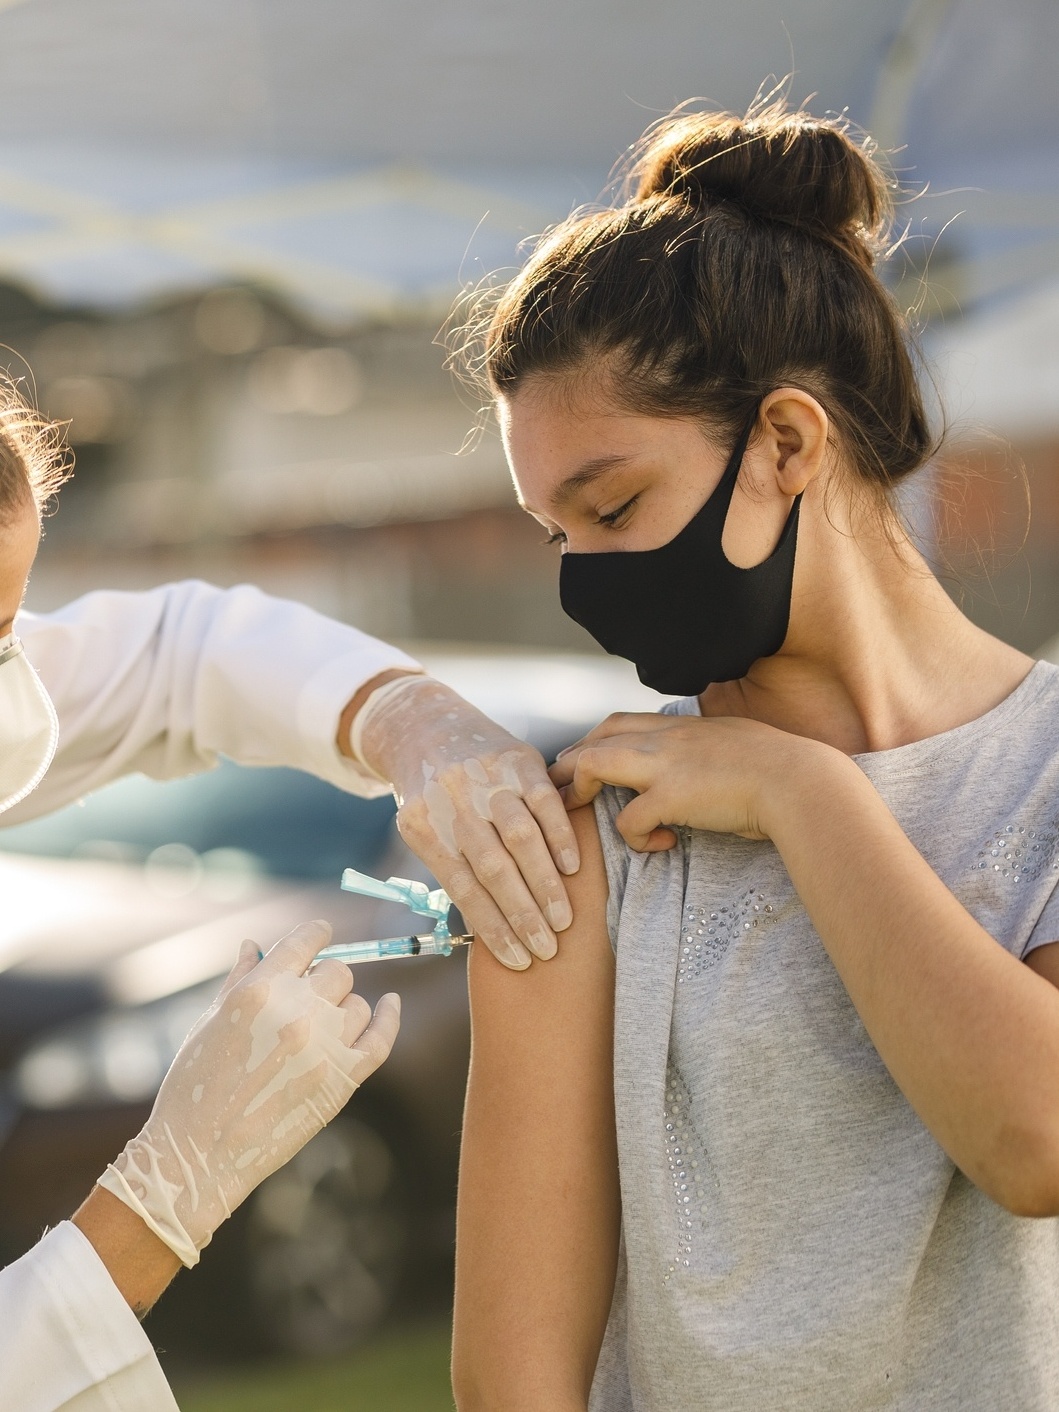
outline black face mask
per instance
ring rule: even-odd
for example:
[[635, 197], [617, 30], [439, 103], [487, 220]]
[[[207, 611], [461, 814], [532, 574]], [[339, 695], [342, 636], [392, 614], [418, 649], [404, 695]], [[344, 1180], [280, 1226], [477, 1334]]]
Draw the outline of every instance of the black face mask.
[[742, 678], [754, 661], [779, 651], [788, 630], [801, 495], [796, 497], [775, 550], [762, 564], [740, 569], [728, 560], [721, 545], [725, 522], [754, 420], [740, 437], [718, 485], [698, 513], [671, 542], [653, 550], [563, 554], [560, 571], [560, 599], [565, 612], [589, 631], [606, 651], [634, 662], [641, 682], [666, 695], [698, 695], [711, 683]]

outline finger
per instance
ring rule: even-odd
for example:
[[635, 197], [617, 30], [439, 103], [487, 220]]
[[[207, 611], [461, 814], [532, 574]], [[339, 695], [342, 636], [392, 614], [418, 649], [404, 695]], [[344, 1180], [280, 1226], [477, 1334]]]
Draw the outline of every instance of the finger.
[[343, 1019], [342, 1041], [348, 1047], [354, 1046], [369, 1024], [372, 1018], [372, 1008], [365, 998], [352, 991], [340, 1003], [338, 1008], [342, 1011]]
[[[565, 789], [575, 779], [579, 765], [586, 761], [585, 768], [601, 765], [614, 770], [618, 761], [629, 762], [623, 767], [627, 770], [643, 770], [646, 762], [656, 754], [645, 742], [646, 732], [631, 735], [614, 736], [603, 742], [588, 741], [574, 748], [555, 761], [548, 774], [558, 789]], [[600, 782], [632, 786], [631, 778], [613, 779], [601, 774]]]
[[576, 837], [556, 788], [550, 780], [543, 779], [524, 791], [523, 796], [527, 806], [535, 819], [553, 858], [560, 871], [568, 875], [576, 873], [580, 865], [580, 855]]
[[[507, 924], [507, 919], [474, 875], [474, 871], [466, 859], [439, 846], [424, 847], [418, 842], [412, 842], [412, 829], [401, 831], [401, 836], [418, 855], [441, 884], [465, 919], [468, 928], [483, 940], [500, 962], [514, 970], [524, 970], [532, 960], [530, 954]], [[398, 830], [402, 817], [398, 812]]]
[[236, 961], [222, 985], [217, 997], [217, 1001], [221, 1000], [230, 992], [232, 988], [253, 971], [261, 959], [261, 953], [256, 943], [250, 940], [244, 940], [241, 944]]
[[648, 853], [666, 851], [673, 849], [678, 841], [677, 833], [671, 827], [661, 826], [653, 829], [649, 835], [643, 850]]
[[333, 959], [325, 959], [314, 964], [308, 972], [308, 980], [312, 989], [317, 995], [335, 1005], [339, 1005], [353, 989], [354, 979], [350, 967], [344, 963]]
[[674, 718], [654, 712], [641, 713], [631, 712], [614, 712], [580, 739], [559, 753], [558, 759], [562, 759], [572, 751], [576, 751], [588, 745], [597, 744], [618, 735], [644, 733], [670, 728]]
[[349, 1073], [359, 1084], [382, 1064], [391, 1052], [400, 1027], [401, 1004], [399, 994], [389, 993], [380, 999], [370, 1022], [349, 1050], [350, 1058]]
[[282, 972], [289, 972], [300, 975], [304, 974], [318, 952], [331, 941], [332, 927], [326, 920], [318, 920], [301, 923], [273, 946], [266, 954], [260, 965], [263, 977], [268, 978]]
[[560, 756], [549, 768], [549, 778], [558, 791], [571, 782], [576, 764], [583, 746], [577, 746]]
[[659, 809], [662, 802], [656, 797], [659, 792], [650, 789], [634, 798], [617, 816], [615, 825], [629, 847], [637, 851], [660, 851], [650, 847], [651, 839], [664, 823]]
[[482, 940], [502, 964], [513, 970], [525, 970], [531, 963], [531, 955], [513, 932], [503, 914], [475, 876], [467, 862], [461, 858], [456, 864], [445, 858], [433, 871], [463, 917], [469, 930]]
[[[456, 838], [461, 853], [482, 886], [505, 918], [509, 927], [532, 953], [542, 959], [549, 959], [558, 950], [555, 934], [530, 891], [518, 867], [494, 824], [472, 815], [456, 822]], [[536, 825], [524, 809], [522, 813], [536, 831]], [[461, 913], [465, 909], [457, 902]]]
[[572, 810], [591, 802], [605, 784], [634, 789], [641, 793], [653, 783], [658, 765], [657, 760], [634, 747], [622, 745], [588, 747], [582, 750], [577, 759], [570, 782], [564, 789], [564, 800], [567, 810]]
[[[550, 927], [556, 932], [570, 926], [573, 916], [566, 892], [540, 828], [525, 800], [507, 791], [493, 795], [491, 803], [493, 824], [501, 840], [518, 867], [524, 881]], [[549, 784], [548, 789], [560, 811], [566, 817], [554, 788]]]
[[579, 777], [575, 777], [563, 790], [563, 799], [566, 808], [570, 813], [591, 803], [608, 782], [583, 772]]

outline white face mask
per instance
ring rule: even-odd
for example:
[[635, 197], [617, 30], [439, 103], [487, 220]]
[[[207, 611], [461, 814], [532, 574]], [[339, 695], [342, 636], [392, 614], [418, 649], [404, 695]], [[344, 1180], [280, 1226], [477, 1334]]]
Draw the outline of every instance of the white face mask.
[[52, 762], [58, 741], [58, 721], [52, 701], [26, 657], [20, 640], [12, 633], [0, 639], [0, 814], [20, 802], [38, 785]]

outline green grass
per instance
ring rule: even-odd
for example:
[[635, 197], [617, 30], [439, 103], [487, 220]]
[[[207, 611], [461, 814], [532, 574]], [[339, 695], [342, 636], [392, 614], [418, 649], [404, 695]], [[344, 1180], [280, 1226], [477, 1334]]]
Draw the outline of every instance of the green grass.
[[339, 1360], [259, 1365], [253, 1369], [174, 1381], [174, 1391], [182, 1412], [453, 1412], [448, 1370], [450, 1331], [447, 1325], [432, 1326], [389, 1336]]

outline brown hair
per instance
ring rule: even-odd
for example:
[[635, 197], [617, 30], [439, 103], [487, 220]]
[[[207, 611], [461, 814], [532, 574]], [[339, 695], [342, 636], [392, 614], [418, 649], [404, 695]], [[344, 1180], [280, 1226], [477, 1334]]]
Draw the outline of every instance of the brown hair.
[[11, 379], [0, 374], [0, 525], [8, 522], [21, 511], [33, 505], [39, 516], [46, 512], [49, 500], [70, 475], [71, 458], [65, 442], [65, 427], [42, 416], [25, 398]]
[[741, 119], [728, 114], [677, 112], [649, 129], [639, 146], [619, 206], [570, 217], [540, 240], [523, 269], [505, 289], [480, 296], [462, 342], [464, 360], [484, 375], [492, 395], [511, 394], [531, 376], [581, 376], [595, 368], [608, 376], [608, 392], [633, 412], [701, 417], [733, 440], [763, 397], [779, 385], [797, 385], [820, 400], [860, 480], [884, 492], [920, 466], [935, 450], [917, 381], [908, 326], [873, 269], [885, 249], [893, 218], [892, 190], [867, 141], [855, 141], [845, 124], [772, 104]]

